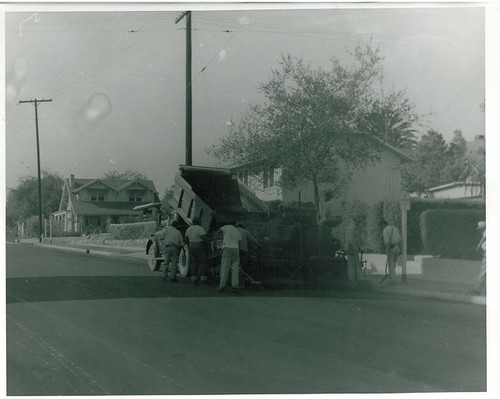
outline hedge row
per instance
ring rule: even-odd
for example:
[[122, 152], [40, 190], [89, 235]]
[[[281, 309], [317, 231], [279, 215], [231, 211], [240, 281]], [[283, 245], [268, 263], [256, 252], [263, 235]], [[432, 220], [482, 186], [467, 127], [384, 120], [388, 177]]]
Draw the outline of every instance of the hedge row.
[[486, 220], [484, 211], [478, 210], [427, 210], [422, 213], [420, 217], [422, 234], [422, 242], [425, 253], [431, 255], [451, 258], [468, 259], [476, 259], [482, 256], [475, 251], [477, 244], [481, 237], [481, 233], [477, 231], [477, 225], [478, 221]]
[[123, 224], [109, 224], [109, 232], [115, 240], [141, 239], [150, 236], [157, 231], [156, 222], [152, 221], [148, 222], [143, 222]]
[[[479, 238], [475, 233], [477, 221], [485, 220], [485, 206], [484, 201], [445, 200], [423, 199], [411, 199], [411, 208], [407, 215], [407, 248], [408, 254], [428, 254], [472, 259], [476, 257], [474, 252], [475, 245], [470, 243]], [[383, 253], [384, 248], [381, 230], [382, 220], [386, 220], [401, 230], [401, 213], [399, 200], [382, 201], [370, 206], [358, 201], [346, 202], [343, 207], [344, 217], [356, 215], [362, 219], [360, 232], [363, 248], [366, 252]], [[443, 215], [435, 219], [440, 221], [442, 229], [438, 230], [443, 237], [439, 243], [435, 241], [431, 247], [427, 238], [424, 243], [423, 237], [434, 237], [433, 233], [428, 233], [427, 229], [434, 228], [432, 222], [421, 224], [421, 213], [431, 210]], [[345, 225], [340, 225], [332, 231], [337, 238], [342, 239]], [[468, 238], [456, 238], [463, 235]], [[443, 222], [450, 219], [450, 223]]]
[[[484, 200], [469, 200], [429, 199], [411, 199], [411, 208], [408, 214], [408, 253], [413, 254], [424, 254], [425, 250], [422, 239], [420, 220], [420, 216], [424, 211], [431, 210], [473, 210], [482, 211], [485, 215], [485, 204]], [[484, 216], [482, 220], [485, 220]]]
[[[411, 208], [407, 215], [407, 232], [408, 254], [425, 254], [456, 258], [475, 259], [477, 255], [474, 250], [479, 237], [476, 231], [477, 222], [485, 219], [485, 201], [411, 199]], [[401, 229], [401, 212], [398, 200], [382, 201], [370, 206], [361, 201], [357, 200], [345, 203], [343, 207], [344, 217], [356, 217], [360, 219], [360, 238], [365, 252], [384, 253], [384, 247], [382, 239], [381, 226], [384, 219]], [[110, 224], [109, 232], [115, 240], [139, 239], [148, 237], [157, 231], [156, 223], [152, 221], [126, 224]], [[342, 224], [333, 230], [334, 235], [342, 241], [346, 224]]]

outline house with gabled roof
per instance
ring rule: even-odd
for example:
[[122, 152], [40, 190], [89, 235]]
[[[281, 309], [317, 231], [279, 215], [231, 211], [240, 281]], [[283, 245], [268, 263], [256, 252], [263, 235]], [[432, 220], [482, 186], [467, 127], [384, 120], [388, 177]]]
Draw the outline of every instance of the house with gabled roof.
[[[373, 165], [369, 165], [363, 170], [353, 170], [350, 181], [338, 198], [344, 201], [361, 200], [370, 205], [385, 200], [396, 200], [401, 198], [402, 191], [402, 168], [405, 163], [412, 162], [413, 158], [405, 152], [374, 137], [381, 143], [380, 160]], [[314, 191], [311, 183], [307, 183], [298, 187], [290, 188], [281, 186], [282, 168], [278, 165], [274, 168], [267, 168], [263, 169], [257, 165], [246, 164], [232, 167], [232, 171], [237, 174], [240, 181], [251, 189], [260, 199], [267, 201], [280, 200], [284, 202], [291, 202], [314, 203]], [[325, 183], [320, 189], [326, 191], [332, 189]]]
[[131, 218], [140, 216], [143, 212], [132, 209], [136, 206], [159, 201], [159, 196], [154, 184], [151, 180], [136, 179], [128, 180], [100, 179], [90, 179], [76, 178], [72, 174], [69, 179], [64, 180], [59, 210], [51, 214], [52, 219], [55, 223], [59, 223], [65, 232], [79, 232], [84, 234], [89, 232], [105, 230], [106, 226], [110, 224], [123, 223]]

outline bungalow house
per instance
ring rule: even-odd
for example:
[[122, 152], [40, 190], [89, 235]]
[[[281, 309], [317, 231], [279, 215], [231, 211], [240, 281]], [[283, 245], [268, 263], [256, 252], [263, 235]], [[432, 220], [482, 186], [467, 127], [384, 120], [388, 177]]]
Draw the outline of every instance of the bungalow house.
[[68, 231], [85, 233], [103, 229], [109, 224], [121, 223], [132, 217], [142, 215], [141, 211], [133, 210], [134, 207], [159, 200], [158, 194], [153, 182], [149, 180], [135, 179], [129, 180], [95, 179], [80, 179], [71, 175], [69, 179], [65, 179], [63, 187], [59, 210], [51, 214], [52, 220], [56, 223], [61, 224], [64, 231]]
[[474, 182], [466, 182], [454, 182], [430, 188], [426, 190], [426, 194], [431, 198], [442, 199], [478, 199], [483, 198], [483, 189], [482, 184]]
[[[478, 174], [472, 176], [469, 172], [468, 176], [466, 175], [463, 181], [455, 181], [427, 189], [426, 193], [430, 198], [463, 199], [475, 199], [484, 198], [484, 185], [478, 181]], [[477, 161], [478, 165], [482, 164], [484, 169], [485, 155], [485, 135], [476, 135], [473, 141], [467, 143], [467, 150], [470, 156]]]
[[[383, 142], [379, 162], [372, 166], [367, 166], [365, 170], [353, 170], [350, 182], [340, 195], [340, 199], [344, 201], [361, 200], [368, 204], [373, 204], [381, 200], [394, 199], [400, 199], [402, 194], [401, 173], [402, 164], [413, 161], [411, 157], [397, 148]], [[237, 174], [240, 181], [249, 187], [260, 199], [265, 201], [280, 200], [284, 202], [291, 202], [314, 203], [314, 191], [311, 183], [293, 188], [286, 188], [281, 186], [280, 182], [283, 170], [279, 167], [263, 170], [255, 166], [243, 165], [231, 168], [233, 172]], [[323, 192], [330, 188], [326, 185], [321, 187]]]

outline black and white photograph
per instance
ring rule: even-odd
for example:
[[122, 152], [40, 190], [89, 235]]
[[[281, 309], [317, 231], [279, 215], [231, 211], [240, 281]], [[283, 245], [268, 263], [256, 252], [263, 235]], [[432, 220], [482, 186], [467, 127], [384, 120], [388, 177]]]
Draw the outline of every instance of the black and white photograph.
[[497, 138], [492, 124], [498, 113], [497, 2], [292, 2], [4, 3], [0, 6], [5, 85], [2, 98], [4, 233], [4, 344], [2, 396], [272, 395], [385, 396], [489, 398], [499, 394], [494, 367], [498, 365], [498, 301], [494, 299], [499, 265], [491, 261], [495, 243], [499, 184], [492, 172]]

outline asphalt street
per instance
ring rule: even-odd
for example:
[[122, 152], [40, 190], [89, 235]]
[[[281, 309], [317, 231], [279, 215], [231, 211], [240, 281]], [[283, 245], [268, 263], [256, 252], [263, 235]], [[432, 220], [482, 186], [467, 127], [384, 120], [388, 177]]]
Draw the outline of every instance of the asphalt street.
[[150, 272], [145, 261], [64, 252], [22, 244], [8, 244], [7, 248], [6, 281], [7, 395], [43, 395], [164, 394], [287, 393], [472, 392], [486, 390], [486, 307], [438, 300], [399, 296], [378, 292], [272, 289], [263, 292], [245, 291], [242, 295], [217, 293], [215, 286], [193, 286], [188, 281], [164, 282], [159, 273]]

